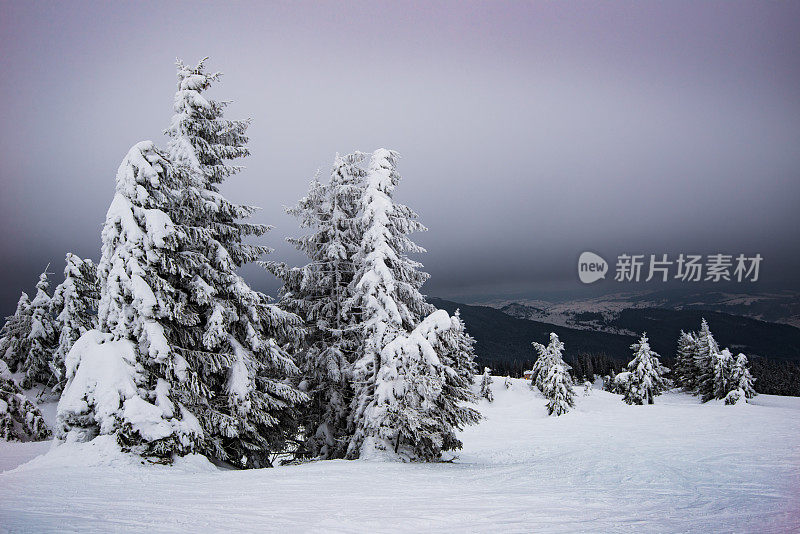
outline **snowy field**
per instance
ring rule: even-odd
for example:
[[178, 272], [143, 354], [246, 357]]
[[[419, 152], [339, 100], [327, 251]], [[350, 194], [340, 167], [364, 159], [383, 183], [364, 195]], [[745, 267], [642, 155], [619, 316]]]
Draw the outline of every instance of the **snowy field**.
[[7, 532], [78, 531], [195, 532], [398, 532], [800, 532], [800, 398], [757, 396], [751, 405], [728, 407], [713, 402], [702, 406], [691, 396], [674, 393], [658, 397], [656, 406], [626, 406], [618, 396], [594, 389], [589, 397], [579, 396], [577, 409], [562, 417], [546, 417], [544, 398], [530, 391], [526, 382], [514, 380], [509, 391], [495, 378], [495, 403], [480, 403], [486, 421], [462, 434], [465, 446], [454, 463], [404, 464], [334, 461], [250, 471], [221, 471], [199, 457], [184, 459], [172, 467], [141, 465], [103, 441], [52, 448], [46, 443], [0, 445], [0, 530]]

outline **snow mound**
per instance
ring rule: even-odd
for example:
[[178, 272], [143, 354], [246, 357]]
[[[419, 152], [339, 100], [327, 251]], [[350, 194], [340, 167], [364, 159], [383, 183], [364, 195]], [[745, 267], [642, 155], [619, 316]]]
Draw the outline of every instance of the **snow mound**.
[[134, 454], [123, 452], [113, 435], [102, 435], [88, 442], [80, 442], [71, 440], [61, 443], [57, 440], [53, 441], [49, 451], [8, 472], [19, 472], [63, 470], [71, 470], [95, 467], [111, 467], [115, 470], [132, 470], [140, 471], [144, 465], [156, 469], [163, 468], [186, 474], [214, 472], [219, 470], [208, 459], [201, 455], [197, 454], [188, 455], [184, 457], [176, 458], [172, 465], [151, 464]]

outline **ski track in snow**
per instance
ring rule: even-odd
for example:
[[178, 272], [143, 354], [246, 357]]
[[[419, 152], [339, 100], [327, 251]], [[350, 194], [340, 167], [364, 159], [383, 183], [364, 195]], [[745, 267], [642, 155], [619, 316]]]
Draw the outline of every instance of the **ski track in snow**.
[[465, 446], [454, 463], [402, 464], [341, 460], [248, 471], [221, 471], [201, 457], [184, 458], [171, 467], [144, 465], [101, 442], [51, 447], [51, 443], [0, 443], [0, 530], [7, 532], [186, 532], [390, 532], [403, 531], [468, 532], [800, 532], [800, 398], [759, 395], [751, 405], [729, 407], [717, 402], [701, 405], [695, 397], [675, 392], [658, 397], [654, 406], [626, 406], [617, 395], [594, 389], [588, 398], [579, 387], [576, 409], [562, 417], [546, 417], [545, 400], [522, 380], [513, 380], [509, 391], [496, 376], [493, 386], [495, 402], [479, 404], [486, 420], [462, 433]]

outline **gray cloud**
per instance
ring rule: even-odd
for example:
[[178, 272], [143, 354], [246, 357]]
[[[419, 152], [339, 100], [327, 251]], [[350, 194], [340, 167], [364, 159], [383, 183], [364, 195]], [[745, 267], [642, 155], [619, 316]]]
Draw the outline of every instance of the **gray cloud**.
[[[326, 173], [334, 153], [388, 147], [402, 152], [399, 198], [417, 210], [430, 231], [416, 237], [430, 252], [422, 259], [433, 276], [425, 291], [445, 296], [577, 286], [573, 263], [581, 250], [661, 252], [762, 252], [773, 284], [797, 287], [800, 184], [800, 101], [796, 89], [800, 84], [800, 6], [784, 3], [545, 4], [541, 3], [319, 3], [233, 4], [81, 3], [63, 4], [3, 2], [0, 20], [0, 188], [0, 311], [10, 313], [20, 288], [31, 289], [37, 274], [49, 261], [60, 272], [65, 251], [98, 258], [100, 228], [113, 192], [116, 167], [130, 145], [143, 138], [161, 142], [171, 114], [175, 55], [191, 62], [210, 54], [210, 66], [226, 73], [213, 96], [234, 100], [230, 116], [254, 118], [247, 170], [224, 186], [230, 198], [263, 206], [256, 219], [277, 226], [266, 240], [280, 260], [302, 261], [282, 240], [299, 232], [296, 223], [281, 210], [301, 196], [317, 168]], [[274, 292], [276, 282], [254, 267], [244, 270], [254, 285]]]

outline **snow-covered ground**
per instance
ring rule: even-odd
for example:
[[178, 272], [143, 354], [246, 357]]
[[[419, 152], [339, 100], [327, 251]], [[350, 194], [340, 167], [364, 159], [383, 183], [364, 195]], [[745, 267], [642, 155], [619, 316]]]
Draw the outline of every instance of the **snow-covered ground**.
[[495, 403], [480, 405], [486, 420], [463, 433], [465, 446], [453, 463], [409, 464], [333, 461], [249, 471], [219, 470], [200, 457], [183, 459], [172, 467], [145, 465], [115, 451], [114, 443], [66, 444], [50, 449], [49, 443], [0, 444], [0, 523], [0, 530], [12, 532], [72, 531], [203, 532], [384, 532], [407, 531], [475, 532], [800, 532], [800, 398], [760, 395], [749, 405], [731, 407], [713, 403], [702, 405], [691, 396], [673, 392], [657, 398], [655, 406], [626, 406], [617, 395], [595, 390], [585, 398], [580, 387], [577, 409], [561, 417], [546, 417], [543, 399], [519, 379], [506, 391], [500, 378], [494, 380]]

